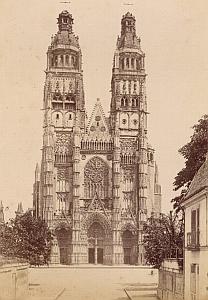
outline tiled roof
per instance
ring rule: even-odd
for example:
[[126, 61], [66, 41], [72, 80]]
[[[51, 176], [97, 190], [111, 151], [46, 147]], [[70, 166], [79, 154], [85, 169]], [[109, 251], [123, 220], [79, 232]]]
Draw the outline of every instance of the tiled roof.
[[185, 197], [185, 199], [190, 198], [190, 196], [194, 195], [195, 194], [201, 190], [207, 187], [208, 187], [208, 155], [206, 159], [206, 160], [195, 175], [190, 185], [188, 192]]

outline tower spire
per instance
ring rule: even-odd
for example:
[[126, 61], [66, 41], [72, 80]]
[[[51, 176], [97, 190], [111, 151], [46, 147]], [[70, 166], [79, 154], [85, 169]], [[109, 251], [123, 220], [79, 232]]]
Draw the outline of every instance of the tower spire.
[[0, 205], [0, 225], [4, 223], [4, 208], [1, 200]]
[[19, 202], [18, 205], [16, 213], [15, 211], [16, 217], [18, 217], [22, 216], [24, 212], [23, 209], [22, 202]]

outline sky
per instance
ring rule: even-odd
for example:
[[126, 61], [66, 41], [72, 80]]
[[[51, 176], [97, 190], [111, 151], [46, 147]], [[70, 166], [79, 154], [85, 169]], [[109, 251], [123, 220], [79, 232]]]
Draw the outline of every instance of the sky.
[[[5, 207], [9, 207], [5, 213], [7, 218], [12, 217], [18, 202], [22, 201], [24, 209], [32, 206], [32, 187], [34, 180], [35, 163], [40, 162], [42, 142], [42, 114], [43, 90], [45, 78], [46, 58], [46, 52], [51, 40], [51, 35], [57, 32], [56, 18], [62, 10], [68, 9], [74, 18], [74, 31], [79, 37], [83, 58], [83, 70], [86, 107], [89, 115], [97, 98], [101, 99], [106, 115], [109, 111], [111, 72], [113, 58], [117, 37], [120, 33], [120, 23], [122, 15], [128, 11], [134, 14], [136, 18], [137, 35], [141, 37], [141, 46], [146, 55], [147, 89], [147, 97], [149, 114], [148, 125], [149, 142], [156, 149], [156, 157], [159, 168], [159, 177], [163, 192], [162, 209], [167, 212], [171, 209], [170, 201], [177, 193], [173, 191], [173, 184], [174, 178], [184, 165], [184, 160], [178, 153], [178, 149], [188, 142], [193, 131], [191, 127], [207, 112], [208, 92], [208, 22], [207, 14], [208, 4], [206, 0], [139, 0], [133, 1], [109, 0], [76, 0], [67, 5], [55, 0], [0, 0], [0, 7], [0, 77], [0, 96], [0, 197]], [[124, 3], [132, 3], [135, 5], [124, 5]]]

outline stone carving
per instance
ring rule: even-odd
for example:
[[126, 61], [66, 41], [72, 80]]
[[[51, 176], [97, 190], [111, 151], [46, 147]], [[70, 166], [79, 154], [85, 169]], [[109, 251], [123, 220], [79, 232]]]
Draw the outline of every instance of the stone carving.
[[68, 180], [69, 178], [69, 168], [68, 168], [60, 167], [62, 168], [58, 168], [57, 171], [57, 180], [59, 181], [64, 180]]
[[116, 94], [120, 94], [120, 86], [119, 82], [117, 83], [116, 84]]
[[87, 164], [85, 168], [84, 175], [89, 178], [89, 179], [95, 183], [97, 183], [103, 181], [106, 176], [108, 176], [108, 169], [104, 161], [98, 157], [93, 157]]
[[128, 180], [133, 181], [135, 174], [135, 167], [131, 169], [127, 169], [123, 170], [123, 178], [124, 180]]
[[97, 198], [99, 197], [95, 196], [90, 204], [88, 208], [89, 211], [101, 211], [105, 212], [104, 206], [101, 200]]
[[70, 134], [68, 133], [57, 133], [56, 135], [55, 152], [58, 153], [72, 154], [72, 139]]
[[124, 82], [123, 85], [123, 93], [126, 93], [126, 82]]
[[128, 84], [129, 94], [131, 94], [131, 82], [130, 80]]
[[133, 139], [121, 139], [121, 152], [124, 153], [128, 153], [130, 154], [135, 153], [135, 152], [137, 148], [137, 144], [135, 140]]

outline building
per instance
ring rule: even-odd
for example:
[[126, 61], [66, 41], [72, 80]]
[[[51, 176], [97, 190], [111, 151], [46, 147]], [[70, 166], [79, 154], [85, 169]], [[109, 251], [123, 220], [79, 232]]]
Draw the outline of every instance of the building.
[[159, 214], [161, 205], [161, 188], [158, 181], [158, 171], [154, 157], [154, 149], [148, 144], [147, 135], [147, 106], [145, 86], [146, 75], [145, 70], [145, 55], [141, 48], [141, 40], [136, 36], [135, 18], [132, 14], [128, 13], [123, 16], [121, 22], [121, 34], [117, 41], [113, 63], [111, 87], [112, 95], [110, 107], [110, 115], [106, 118], [100, 101], [98, 98], [90, 117], [87, 121], [83, 86], [82, 55], [78, 38], [73, 32], [73, 17], [67, 11], [63, 11], [58, 18], [58, 31], [52, 39], [47, 54], [47, 64], [43, 108], [45, 113], [41, 167], [36, 167], [35, 183], [33, 189], [34, 215], [45, 219], [56, 236], [53, 247], [51, 259], [52, 263], [75, 264], [85, 263], [114, 264], [145, 264], [142, 242], [143, 224], [150, 213]]
[[200, 300], [208, 299], [208, 270], [207, 266], [208, 258], [208, 154], [206, 160], [204, 163], [196, 174], [191, 184], [188, 192], [182, 204], [185, 212], [185, 299]]

